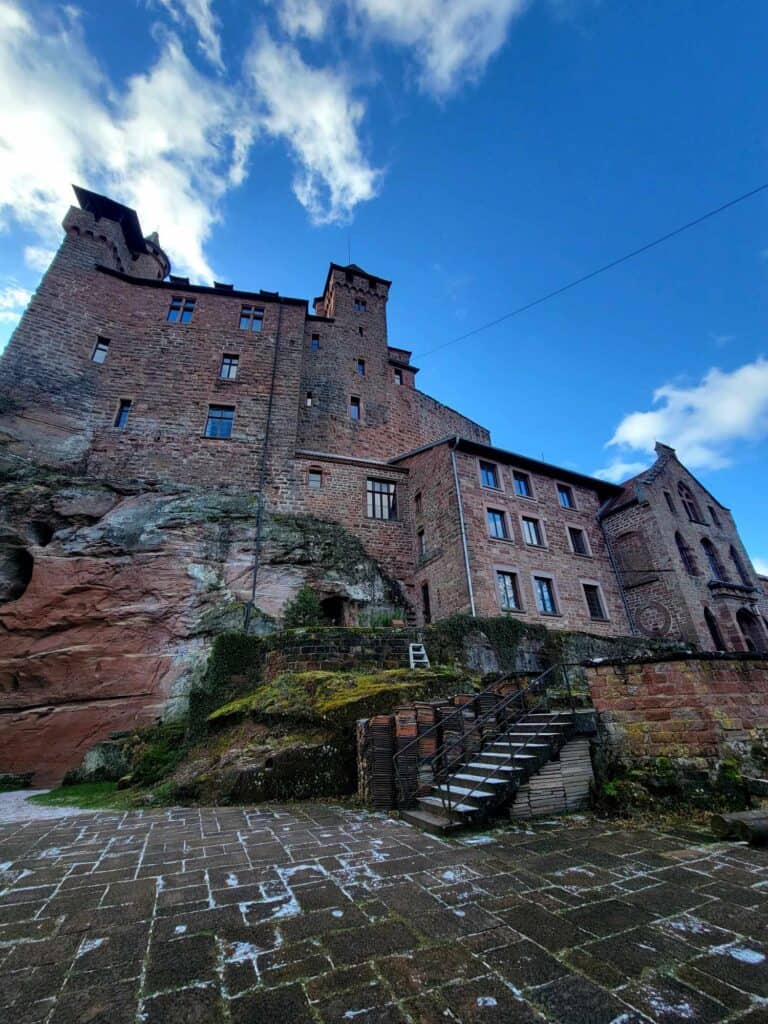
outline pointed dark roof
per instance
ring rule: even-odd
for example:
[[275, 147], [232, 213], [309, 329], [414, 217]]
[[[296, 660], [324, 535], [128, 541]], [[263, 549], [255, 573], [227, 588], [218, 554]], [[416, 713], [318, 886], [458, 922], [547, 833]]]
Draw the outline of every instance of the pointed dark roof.
[[78, 186], [72, 185], [81, 209], [91, 213], [97, 220], [102, 218], [116, 222], [121, 225], [126, 242], [132, 253], [144, 253], [148, 251], [136, 211], [114, 200]]

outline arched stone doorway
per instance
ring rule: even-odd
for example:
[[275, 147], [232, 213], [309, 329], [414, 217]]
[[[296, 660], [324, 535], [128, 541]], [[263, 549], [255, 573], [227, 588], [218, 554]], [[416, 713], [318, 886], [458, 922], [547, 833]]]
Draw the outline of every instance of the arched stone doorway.
[[742, 608], [737, 612], [736, 619], [747, 649], [755, 653], [764, 651], [766, 648], [766, 643], [762, 628], [756, 615], [746, 608]]

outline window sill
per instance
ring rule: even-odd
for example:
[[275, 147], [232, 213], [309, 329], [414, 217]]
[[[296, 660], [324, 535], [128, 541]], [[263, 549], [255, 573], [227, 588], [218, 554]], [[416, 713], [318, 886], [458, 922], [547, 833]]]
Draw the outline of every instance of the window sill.
[[481, 488], [484, 490], [490, 491], [497, 494], [501, 494], [505, 493], [503, 487], [494, 487], [490, 485], [484, 484], [481, 481]]
[[590, 559], [594, 557], [591, 553], [584, 552], [580, 552], [572, 551], [572, 554], [576, 557], [586, 559]]
[[563, 614], [559, 612], [546, 612], [539, 609], [538, 612], [541, 616], [548, 618], [562, 618]]
[[215, 437], [203, 434], [204, 435], [200, 435], [201, 439], [206, 441], [213, 442], [233, 442], [239, 440], [232, 437]]
[[609, 617], [605, 616], [598, 617], [596, 616], [590, 616], [590, 620], [594, 622], [608, 623], [610, 621]]
[[215, 381], [219, 384], [230, 385], [235, 385], [240, 383], [240, 378], [229, 378], [217, 377]]
[[545, 544], [535, 544], [525, 541], [524, 540], [524, 545], [529, 548], [531, 548], [542, 551], [549, 551], [549, 546]]
[[515, 543], [513, 538], [498, 537], [492, 535], [488, 535], [488, 539], [491, 541], [500, 542], [506, 544], [512, 545]]
[[501, 612], [504, 614], [516, 614], [520, 615], [525, 614], [525, 608], [508, 608], [501, 606]]

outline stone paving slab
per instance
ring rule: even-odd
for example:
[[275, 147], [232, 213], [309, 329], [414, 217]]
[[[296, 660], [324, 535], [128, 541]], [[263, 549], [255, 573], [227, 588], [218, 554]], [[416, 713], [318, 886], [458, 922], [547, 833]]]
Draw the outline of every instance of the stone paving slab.
[[444, 839], [428, 836], [397, 820], [325, 805], [298, 805], [81, 814], [52, 819], [0, 820], [0, 1021], [27, 1024], [424, 1024], [513, 1022], [564, 1024], [768, 1022], [768, 853], [718, 841], [691, 827], [654, 830], [584, 818], [503, 828], [481, 835]]

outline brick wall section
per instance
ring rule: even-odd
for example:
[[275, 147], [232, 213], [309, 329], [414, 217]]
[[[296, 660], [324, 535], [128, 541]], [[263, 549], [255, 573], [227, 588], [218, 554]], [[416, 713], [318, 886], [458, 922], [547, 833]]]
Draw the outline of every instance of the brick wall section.
[[631, 758], [668, 757], [714, 760], [749, 746], [755, 730], [768, 728], [768, 658], [712, 656], [641, 662], [611, 662], [588, 666], [586, 670], [593, 701], [613, 752]]
[[[560, 505], [556, 489], [557, 477], [525, 470], [531, 479], [533, 499], [518, 497], [514, 491], [512, 473], [515, 467], [497, 462], [500, 490], [481, 486], [480, 459], [472, 454], [458, 451], [457, 455], [477, 615], [499, 615], [501, 611], [496, 585], [496, 569], [516, 572], [523, 611], [514, 613], [526, 621], [539, 621], [554, 629], [582, 630], [600, 635], [627, 635], [631, 630], [605, 542], [596, 519], [600, 500], [595, 490], [569, 482], [575, 500], [576, 510], [565, 510]], [[559, 614], [553, 616], [541, 614], [536, 608], [532, 579], [535, 574], [553, 578]], [[591, 619], [584, 595], [583, 583], [598, 584], [608, 620]], [[505, 512], [509, 540], [494, 539], [489, 534], [487, 515], [488, 508]], [[538, 519], [546, 546], [534, 547], [524, 543], [522, 525], [523, 516]], [[575, 555], [568, 540], [568, 525], [583, 530], [588, 539], [589, 556]]]
[[[757, 650], [768, 650], [768, 605], [757, 575], [740, 538], [733, 516], [681, 465], [672, 449], [659, 445], [659, 459], [647, 474], [640, 475], [631, 493], [634, 499], [603, 518], [603, 528], [622, 573], [627, 602], [639, 631], [647, 635], [679, 637], [710, 651], [717, 650], [703, 613], [707, 608], [716, 620], [727, 651], [748, 651], [748, 646], [736, 619], [739, 613], [755, 616]], [[713, 544], [729, 582], [716, 584], [701, 542], [706, 538]], [[698, 508], [702, 522], [692, 522], [687, 515], [677, 488], [681, 482], [690, 489]], [[694, 575], [685, 569], [675, 536], [679, 534], [693, 557]], [[744, 586], [730, 552], [734, 548], [751, 584]], [[670, 496], [674, 510], [670, 508], [664, 493]]]

